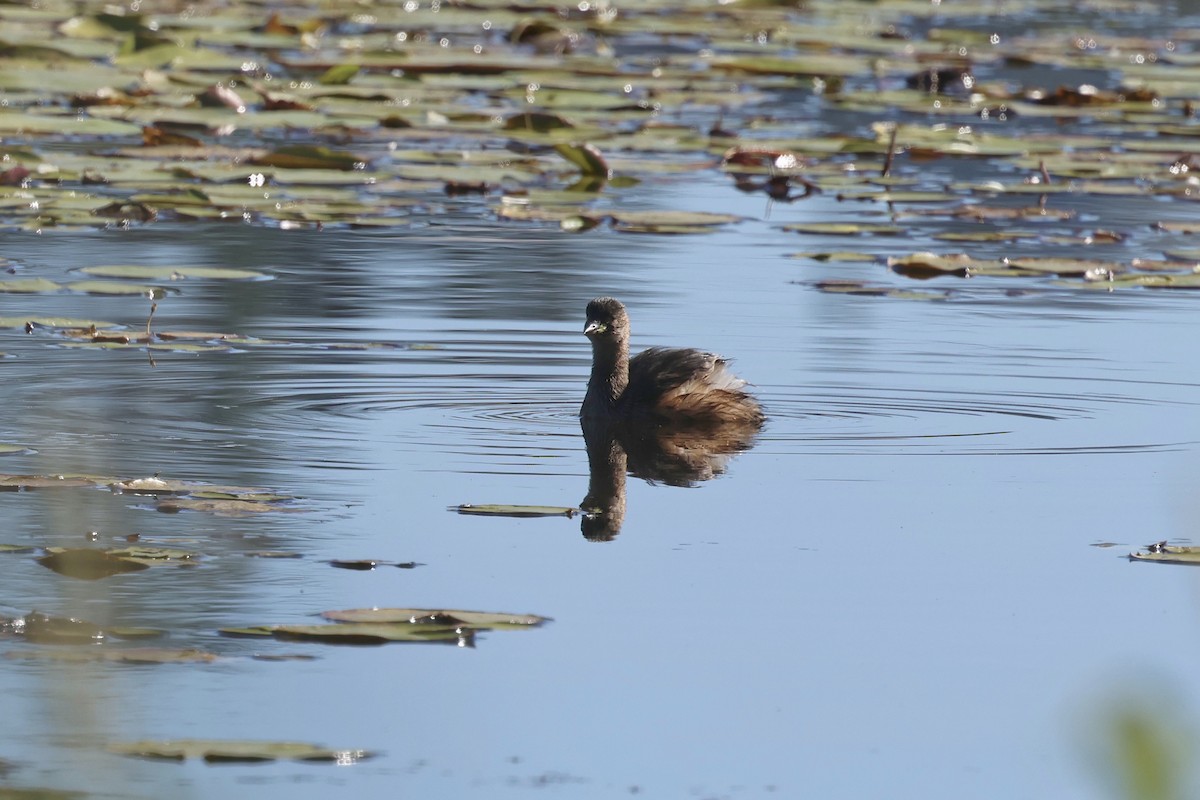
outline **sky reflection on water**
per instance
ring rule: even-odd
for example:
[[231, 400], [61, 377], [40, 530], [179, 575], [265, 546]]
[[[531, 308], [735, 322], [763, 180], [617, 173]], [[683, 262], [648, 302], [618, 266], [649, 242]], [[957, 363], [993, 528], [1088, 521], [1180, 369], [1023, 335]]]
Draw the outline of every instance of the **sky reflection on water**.
[[[875, 264], [814, 264], [785, 256], [845, 244], [781, 232], [776, 225], [840, 209], [832, 199], [772, 208], [713, 177], [665, 186], [664, 206], [714, 205], [755, 218], [739, 230], [695, 237], [579, 236], [488, 224], [381, 234], [216, 227], [37, 237], [5, 234], [5, 255], [52, 279], [83, 265], [130, 262], [252, 267], [277, 276], [259, 284], [193, 283], [158, 305], [157, 327], [228, 330], [296, 344], [199, 355], [82, 351], [11, 330], [3, 339], [7, 417], [0, 436], [39, 450], [1, 462], [9, 473], [90, 471], [262, 485], [305, 497], [311, 513], [252, 520], [157, 514], [132, 498], [101, 493], [1, 493], [8, 542], [82, 545], [87, 530], [200, 549], [207, 561], [193, 571], [151, 571], [84, 585], [50, 574], [25, 556], [5, 556], [4, 606], [172, 628], [172, 644], [213, 648], [231, 659], [211, 666], [101, 667], [12, 662], [0, 675], [0, 716], [29, 722], [0, 736], [0, 756], [15, 763], [22, 786], [43, 783], [119, 796], [355, 796], [523, 797], [540, 788], [571, 798], [606, 798], [634, 791], [656, 797], [933, 797], [1094, 797], [1081, 726], [1128, 686], [1156, 680], [1194, 718], [1197, 602], [1194, 571], [1127, 563], [1117, 556], [1151, 541], [1193, 539], [1200, 457], [1194, 294], [1133, 291], [1110, 294], [978, 278], [931, 281], [958, 294], [944, 304], [823, 294], [813, 286], [830, 277], [901, 281]], [[698, 345], [732, 356], [766, 403], [771, 420], [754, 448], [731, 459], [727, 474], [688, 490], [629, 479], [622, 532], [609, 543], [586, 542], [577, 519], [479, 519], [447, 512], [461, 502], [577, 505], [588, 489], [588, 464], [576, 417], [591, 353], [580, 332], [586, 300], [604, 293], [630, 305], [636, 345]], [[555, 618], [545, 629], [481, 634], [476, 650], [402, 645], [359, 649], [217, 638], [218, 626], [307, 621], [321, 610], [376, 605], [533, 612]], [[109, 737], [295, 738], [386, 753], [351, 770], [299, 765], [215, 768], [118, 760], [94, 748]], [[145, 323], [144, 299], [0, 296], [4, 316], [37, 311]], [[337, 571], [319, 562], [332, 557], [423, 562], [416, 570]], [[302, 551], [299, 562], [246, 557], [268, 547]], [[253, 653], [315, 654], [315, 661], [256, 662]], [[365, 341], [399, 346], [362, 352], [326, 348]], [[1094, 213], [1127, 214], [1128, 203], [1099, 200]], [[928, 229], [904, 242], [904, 251], [929, 248]], [[896, 243], [856, 242], [887, 254]]]

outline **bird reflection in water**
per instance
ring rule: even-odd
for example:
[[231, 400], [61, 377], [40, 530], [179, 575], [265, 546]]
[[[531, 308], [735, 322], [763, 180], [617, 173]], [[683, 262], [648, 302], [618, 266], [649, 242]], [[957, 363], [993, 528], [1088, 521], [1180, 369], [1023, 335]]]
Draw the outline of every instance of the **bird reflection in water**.
[[765, 418], [759, 403], [745, 388], [746, 382], [731, 372], [725, 359], [707, 351], [683, 348], [652, 348], [629, 358], [630, 320], [624, 305], [613, 298], [598, 298], [587, 305], [584, 333], [591, 342], [593, 354], [591, 375], [580, 415], [589, 461], [589, 492], [581, 505], [584, 511], [583, 534], [590, 540], [609, 541], [619, 533], [625, 514], [625, 479], [627, 473], [654, 482], [688, 487], [722, 473], [730, 456], [750, 447]]
[[736, 454], [752, 447], [760, 426], [740, 422], [702, 428], [622, 422], [584, 418], [581, 422], [588, 455], [589, 471], [588, 493], [579, 506], [584, 512], [581, 525], [583, 535], [590, 541], [612, 541], [620, 532], [626, 512], [626, 476], [631, 475], [655, 483], [687, 487], [713, 478], [725, 472], [728, 461]]

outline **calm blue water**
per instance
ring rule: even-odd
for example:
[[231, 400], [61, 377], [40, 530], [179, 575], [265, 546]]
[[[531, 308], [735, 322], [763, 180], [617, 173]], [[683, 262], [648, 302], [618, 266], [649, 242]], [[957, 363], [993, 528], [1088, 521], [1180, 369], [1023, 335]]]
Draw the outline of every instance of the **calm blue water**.
[[[1200, 464], [1200, 369], [1194, 352], [1199, 293], [1066, 287], [1050, 278], [903, 279], [870, 259], [849, 263], [792, 258], [793, 253], [853, 250], [875, 257], [968, 249], [976, 256], [1055, 255], [1129, 261], [1191, 240], [1150, 230], [1152, 222], [1193, 218], [1189, 199], [1061, 195], [1049, 205], [1077, 212], [1073, 221], [1019, 224], [1066, 237], [1111, 228], [1131, 235], [1118, 244], [949, 245], [932, 237], [973, 226], [825, 194], [788, 205], [738, 191], [715, 170], [662, 175], [608, 194], [621, 206], [742, 214], [740, 224], [700, 237], [581, 233], [495, 220], [485, 198], [440, 199], [446, 212], [391, 231], [154, 224], [128, 231], [0, 233], [0, 252], [21, 276], [70, 281], [81, 266], [128, 263], [256, 268], [274, 279], [255, 283], [184, 280], [156, 308], [154, 329], [230, 332], [272, 341], [204, 354], [75, 348], [51, 334], [0, 328], [0, 440], [31, 451], [0, 457], [0, 473], [164, 477], [268, 488], [300, 498], [297, 512], [248, 518], [156, 513], [148, 499], [91, 489], [0, 493], [1, 543], [48, 546], [140, 540], [202, 552], [202, 564], [84, 582], [51, 574], [28, 555], [0, 554], [0, 615], [42, 611], [112, 625], [165, 627], [167, 646], [210, 649], [223, 659], [210, 665], [60, 664], [11, 658], [52, 646], [0, 640], [0, 788], [46, 786], [104, 797], [419, 798], [677, 798], [1052, 797], [1061, 800], [1114, 796], [1104, 753], [1120, 710], [1145, 703], [1169, 727], [1200, 729], [1200, 571], [1127, 562], [1124, 554], [1155, 541], [1194, 542]], [[479, 518], [451, 512], [460, 503], [578, 505], [589, 488], [588, 458], [576, 417], [591, 357], [581, 331], [586, 301], [608, 293], [630, 306], [635, 346], [696, 345], [731, 356], [766, 405], [770, 421], [752, 449], [727, 461], [725, 474], [687, 489], [628, 478], [624, 526], [611, 542], [586, 541], [578, 519]], [[352, 648], [219, 637], [219, 627], [309, 621], [323, 610], [375, 606], [447, 608], [543, 614], [555, 620], [539, 630], [481, 633], [474, 647], [403, 645]], [[282, 739], [380, 751], [355, 767], [295, 764], [214, 766], [136, 761], [107, 753], [106, 743], [147, 738]], [[143, 328], [150, 310], [145, 298], [0, 294], [0, 317], [72, 316]], [[772, 93], [785, 129], [866, 134], [875, 117], [798, 89]], [[923, 188], [1013, 175], [1008, 162], [899, 160], [897, 171]], [[898, 238], [801, 236], [781, 229], [788, 222], [893, 220], [907, 228]], [[821, 282], [845, 279], [951, 293], [943, 303], [821, 292]], [[415, 570], [336, 571], [322, 561], [337, 558], [421, 562]], [[990, 80], [1032, 82], [1016, 66], [980, 65]], [[1053, 10], [1004, 20], [1017, 26], [1066, 24]], [[1098, 77], [1093, 70], [1046, 72], [1046, 87]], [[1039, 117], [1015, 134], [1075, 128]], [[296, 551], [303, 559], [248, 558], [266, 549]], [[1187, 25], [1170, 9], [1145, 25]], [[257, 661], [254, 655], [303, 655], [311, 660]], [[989, 18], [950, 20], [980, 30]]]
[[[93, 471], [263, 485], [305, 497], [309, 513], [246, 519], [156, 514], [135, 498], [88, 491], [0, 493], [10, 543], [81, 544], [89, 530], [203, 551], [204, 566], [80, 582], [50, 574], [26, 556], [5, 556], [2, 604], [122, 624], [171, 627], [170, 645], [212, 648], [229, 658], [211, 666], [77, 666], [11, 661], [0, 674], [0, 715], [14, 721], [0, 745], [21, 784], [87, 789], [103, 796], [525, 796], [537, 787], [563, 797], [961, 796], [986, 786], [988, 796], [1093, 797], [1101, 787], [1088, 750], [1112, 705], [1138, 683], [1164, 686], [1187, 719], [1196, 718], [1197, 572], [1129, 563], [1118, 556], [1150, 541], [1191, 539], [1200, 456], [1200, 380], [1190, 339], [1198, 298], [1189, 293], [1063, 291], [1033, 280], [1031, 296], [1007, 297], [1005, 281], [945, 279], [930, 286], [964, 289], [953, 302], [927, 303], [818, 293], [813, 282], [838, 276], [889, 280], [883, 267], [794, 261], [786, 253], [830, 245], [780, 232], [774, 225], [838, 211], [835, 203], [765, 209], [712, 180], [705, 191], [759, 220], [709, 237], [571, 236], [504, 226], [398, 235], [214, 227], [183, 238], [153, 228], [121, 234], [5, 238], [6, 254], [51, 279], [90, 262], [254, 266], [277, 277], [257, 284], [188, 283], [158, 306], [155, 328], [206, 328], [303, 343], [200, 355], [72, 350], [12, 329], [2, 337], [6, 419], [0, 437], [38, 450], [1, 462], [8, 473]], [[612, 543], [586, 542], [576, 520], [460, 517], [446, 508], [466, 501], [577, 505], [587, 489], [587, 461], [575, 417], [591, 355], [580, 331], [585, 300], [601, 292], [621, 295], [632, 311], [636, 345], [693, 344], [733, 355], [772, 417], [756, 448], [732, 460], [726, 475], [688, 490], [629, 479], [626, 524]], [[440, 646], [346, 648], [217, 638], [217, 626], [303, 621], [321, 610], [378, 605], [544, 613], [556, 620], [540, 630], [482, 634], [474, 650]], [[159, 737], [295, 739], [384, 752], [355, 768], [293, 765], [211, 767], [132, 761], [103, 753], [103, 741]], [[4, 314], [63, 313], [142, 325], [144, 299], [0, 296]], [[330, 557], [424, 562], [416, 570], [339, 571], [319, 562]], [[421, 346], [362, 352], [323, 349], [318, 345], [370, 341]], [[271, 547], [303, 552], [304, 560], [247, 559], [243, 553]], [[258, 662], [254, 653], [309, 653], [316, 661]], [[667, 189], [666, 205], [689, 202], [683, 186]]]

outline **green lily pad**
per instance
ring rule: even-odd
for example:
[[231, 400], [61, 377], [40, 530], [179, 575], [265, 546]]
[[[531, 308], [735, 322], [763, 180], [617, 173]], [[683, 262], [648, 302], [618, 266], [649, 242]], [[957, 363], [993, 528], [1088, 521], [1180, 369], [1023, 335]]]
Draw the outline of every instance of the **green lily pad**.
[[816, 222], [812, 223], [795, 223], [784, 225], [783, 230], [804, 234], [823, 235], [840, 235], [844, 236], [868, 234], [889, 236], [905, 234], [906, 230], [899, 226], [889, 224], [873, 223], [855, 223]]
[[1131, 561], [1141, 561], [1176, 564], [1200, 565], [1200, 547], [1192, 546], [1181, 546], [1169, 545], [1164, 541], [1145, 547], [1146, 552], [1130, 553], [1128, 557]]
[[611, 219], [615, 230], [626, 232], [677, 234], [702, 233], [711, 231], [720, 226], [732, 224], [742, 221], [741, 217], [729, 214], [702, 212], [672, 211], [613, 211], [605, 216]]
[[55, 644], [96, 642], [104, 639], [104, 631], [100, 626], [80, 619], [57, 617], [34, 611], [28, 614], [23, 619], [22, 628], [26, 641], [37, 643], [51, 643]]
[[166, 295], [166, 290], [160, 287], [101, 280], [85, 280], [67, 284], [65, 288], [75, 292], [94, 295], [103, 295], [120, 296], [138, 295], [159, 300]]
[[1010, 266], [1029, 271], [1059, 275], [1086, 276], [1109, 276], [1128, 270], [1128, 265], [1119, 263], [1087, 259], [1047, 257], [1022, 257], [1008, 260]]
[[580, 510], [576, 508], [549, 506], [497, 504], [464, 504], [451, 508], [461, 514], [489, 516], [524, 517], [543, 517], [560, 516], [573, 517]]
[[105, 328], [115, 327], [116, 323], [104, 321], [54, 317], [0, 317], [0, 328], [51, 328], [74, 329]]
[[341, 765], [353, 764], [372, 757], [376, 753], [360, 749], [332, 749], [306, 743], [273, 741], [181, 739], [177, 740], [149, 740], [114, 743], [109, 746], [109, 751], [117, 754], [150, 759], [180, 761], [195, 759], [211, 763], [253, 763], [286, 760], [335, 763]]
[[333, 86], [347, 85], [360, 71], [360, 67], [355, 64], [344, 64], [331, 67], [324, 73], [318, 77], [317, 82], [322, 85]]
[[539, 112], [523, 112], [507, 117], [502, 126], [504, 130], [535, 132], [542, 133], [559, 129], [572, 129], [577, 127], [572, 121], [558, 114]]
[[1115, 287], [1126, 286], [1140, 286], [1148, 288], [1193, 290], [1200, 289], [1200, 274], [1193, 273], [1179, 275], [1167, 274], [1148, 274], [1119, 276], [1108, 284]]
[[62, 290], [63, 286], [53, 281], [39, 278], [0, 279], [0, 293], [41, 293], [56, 292]]
[[106, 551], [108, 555], [126, 559], [149, 566], [170, 562], [195, 564], [199, 558], [198, 553], [176, 548], [137, 546], [119, 548], [113, 548]]
[[424, 643], [456, 643], [463, 637], [454, 626], [417, 626], [409, 624], [359, 623], [321, 625], [278, 625], [220, 629], [219, 633], [224, 636], [240, 638], [255, 637], [268, 637], [292, 641], [308, 641], [329, 644], [364, 645], [377, 645], [393, 642]]
[[323, 146], [303, 145], [290, 145], [275, 149], [254, 159], [252, 163], [262, 166], [274, 166], [292, 168], [349, 170], [362, 169], [365, 159], [348, 153], [339, 152]]
[[83, 800], [89, 796], [85, 792], [44, 788], [34, 788], [0, 787], [0, 800]]
[[835, 281], [823, 281], [816, 284], [818, 290], [825, 293], [912, 300], [927, 301], [936, 301], [945, 300], [950, 297], [950, 292], [918, 291], [869, 284], [861, 281], [839, 280]]
[[824, 263], [873, 263], [879, 260], [875, 254], [852, 251], [833, 251], [831, 252], [802, 252], [789, 254], [789, 258], [802, 259], [808, 259]]
[[272, 502], [265, 502], [250, 500], [208, 499], [188, 497], [172, 497], [159, 500], [156, 507], [158, 511], [166, 513], [177, 513], [181, 511], [197, 511], [227, 517], [242, 517], [268, 513], [300, 513], [303, 509], [285, 506]]
[[322, 617], [331, 621], [347, 623], [403, 623], [415, 625], [429, 625], [463, 627], [482, 629], [506, 629], [536, 627], [548, 622], [550, 618], [528, 614], [510, 614], [457, 610], [399, 608], [368, 608], [327, 611], [322, 613]]
[[196, 649], [146, 648], [98, 648], [93, 646], [85, 649], [59, 650], [40, 650], [12, 651], [5, 654], [7, 658], [25, 660], [45, 660], [76, 663], [97, 662], [134, 664], [211, 663], [220, 659], [216, 654]]
[[331, 559], [324, 562], [335, 568], [359, 571], [370, 571], [378, 567], [394, 567], [404, 569], [411, 569], [424, 565], [417, 562], [394, 562], [370, 559]]
[[557, 144], [554, 148], [557, 153], [569, 162], [579, 168], [584, 175], [598, 177], [604, 179], [611, 177], [612, 171], [600, 150], [592, 144]]
[[271, 278], [264, 273], [249, 270], [226, 268], [132, 265], [85, 266], [80, 271], [87, 274], [103, 278], [109, 278], [143, 280], [180, 280], [190, 278], [198, 278], [218, 280], [265, 280]]
[[976, 259], [964, 253], [948, 254], [944, 255], [927, 252], [920, 252], [901, 257], [888, 258], [887, 262], [889, 267], [898, 274], [920, 279], [934, 277], [940, 275], [954, 275], [962, 277], [978, 274], [987, 268], [998, 269], [1005, 268], [1000, 262], [988, 262]]
[[104, 551], [86, 548], [48, 548], [48, 555], [37, 559], [38, 563], [60, 574], [70, 577], [87, 580], [96, 580], [119, 574], [140, 571], [148, 568], [147, 564], [132, 559], [116, 556]]
[[0, 491], [23, 491], [37, 489], [81, 488], [91, 488], [101, 485], [107, 479], [84, 476], [64, 475], [0, 475]]

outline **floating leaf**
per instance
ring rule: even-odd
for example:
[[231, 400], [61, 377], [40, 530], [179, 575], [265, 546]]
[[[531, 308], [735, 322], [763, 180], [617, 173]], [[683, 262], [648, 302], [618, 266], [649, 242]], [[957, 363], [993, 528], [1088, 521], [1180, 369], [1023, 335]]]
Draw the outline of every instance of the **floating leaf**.
[[219, 631], [221, 635], [233, 637], [271, 637], [284, 640], [299, 641], [310, 641], [329, 644], [365, 645], [377, 645], [393, 642], [428, 643], [458, 643], [463, 636], [454, 626], [418, 626], [407, 624], [346, 623], [325, 625], [280, 625], [239, 628], [224, 628]]
[[57, 617], [34, 611], [26, 615], [22, 621], [21, 629], [26, 640], [35, 643], [84, 643], [100, 641], [104, 639], [104, 631], [100, 626], [80, 619]]
[[540, 517], [561, 516], [572, 517], [580, 510], [576, 508], [550, 506], [495, 504], [464, 504], [451, 508], [461, 514], [491, 516], [522, 517]]
[[54, 548], [47, 550], [49, 554], [38, 559], [38, 563], [60, 574], [70, 577], [87, 580], [95, 580], [119, 574], [147, 569], [149, 565], [127, 558], [119, 557], [100, 550], [85, 548]]
[[550, 618], [527, 614], [510, 614], [457, 610], [398, 608], [369, 608], [327, 611], [320, 614], [323, 618], [338, 622], [369, 623], [406, 623], [416, 625], [446, 625], [459, 627], [463, 626], [481, 629], [536, 627], [548, 622]]
[[60, 476], [14, 475], [0, 475], [0, 491], [20, 491], [36, 489], [77, 488], [84, 487], [96, 487], [111, 479], [68, 475]]
[[566, 118], [557, 114], [538, 112], [524, 112], [506, 117], [502, 128], [509, 131], [526, 131], [542, 133], [559, 129], [571, 129], [577, 127], [573, 122]]
[[1169, 545], [1164, 541], [1145, 547], [1146, 552], [1130, 553], [1128, 557], [1131, 561], [1142, 561], [1177, 564], [1200, 565], [1200, 547], [1192, 546], [1181, 546]]
[[[5, 786], [0, 788], [0, 800], [84, 800], [89, 796], [85, 792], [44, 788], [21, 788]], [[7, 762], [0, 762], [0, 766], [7, 766]], [[7, 769], [3, 772], [7, 773]]]
[[189, 565], [196, 564], [200, 554], [176, 548], [136, 546], [121, 548], [114, 548], [106, 551], [109, 555], [130, 560], [150, 566], [170, 562], [184, 562]]
[[897, 225], [874, 223], [850, 223], [817, 222], [813, 223], [794, 223], [783, 226], [784, 230], [803, 234], [826, 235], [859, 235], [866, 234], [892, 236], [906, 233], [905, 229]]
[[108, 749], [115, 754], [151, 759], [181, 761], [189, 759], [198, 759], [209, 763], [226, 762], [240, 762], [249, 763], [288, 760], [335, 763], [341, 765], [351, 764], [375, 756], [372, 752], [360, 749], [332, 749], [299, 742], [227, 740], [182, 739], [174, 740], [124, 742], [111, 744]]
[[318, 84], [329, 86], [339, 86], [348, 84], [360, 71], [360, 67], [355, 64], [343, 64], [331, 67], [317, 79]]
[[585, 176], [592, 176], [606, 180], [612, 176], [612, 171], [600, 150], [593, 145], [585, 143], [583, 144], [559, 144], [554, 147], [555, 151], [566, 160], [578, 167]]
[[369, 571], [381, 566], [387, 566], [405, 569], [410, 569], [424, 565], [417, 562], [394, 562], [365, 559], [350, 560], [340, 559], [332, 559], [324, 562], [335, 568], [360, 571]]
[[110, 278], [144, 280], [166, 280], [170, 281], [194, 278], [221, 280], [264, 280], [270, 277], [264, 273], [250, 270], [227, 268], [132, 265], [86, 266], [79, 271], [87, 274], [104, 278]]
[[705, 212], [669, 211], [613, 211], [608, 216], [612, 219], [615, 229], [626, 232], [659, 233], [699, 233], [708, 231], [720, 226], [739, 222], [743, 219], [735, 215]]
[[949, 292], [916, 291], [900, 289], [884, 286], [874, 285], [859, 281], [824, 281], [816, 284], [816, 288], [820, 291], [833, 294], [845, 294], [863, 296], [930, 301], [935, 300], [946, 300], [950, 296]]
[[29, 333], [41, 328], [79, 329], [109, 328], [114, 327], [115, 323], [105, 321], [70, 318], [44, 317], [0, 317], [0, 328], [27, 328]]
[[0, 279], [0, 293], [43, 293], [60, 291], [63, 287], [56, 282], [40, 278]]
[[990, 268], [994, 271], [1006, 269], [1001, 262], [987, 262], [978, 260], [966, 254], [960, 253], [943, 255], [927, 252], [922, 252], [900, 257], [887, 258], [888, 266], [895, 272], [912, 278], [923, 279], [947, 274], [962, 277], [980, 273]]
[[799, 259], [809, 259], [824, 263], [873, 263], [879, 259], [874, 254], [852, 251], [837, 251], [833, 252], [792, 253], [788, 257]]
[[177, 498], [173, 497], [160, 500], [156, 507], [158, 511], [166, 513], [177, 513], [181, 511], [197, 511], [214, 514], [218, 516], [237, 517], [250, 516], [267, 513], [299, 513], [302, 509], [283, 506], [272, 502], [264, 502], [248, 500], [207, 499], [187, 497]]
[[253, 163], [263, 166], [273, 166], [293, 168], [351, 170], [361, 168], [364, 159], [347, 153], [335, 151], [323, 146], [305, 145], [290, 145], [281, 147], [253, 159]]
[[1061, 275], [1073, 275], [1086, 276], [1097, 275], [1110, 276], [1126, 270], [1128, 265], [1112, 262], [1107, 262], [1089, 259], [1062, 258], [1050, 257], [1022, 257], [1008, 260], [1011, 266], [1024, 270]]
[[138, 295], [159, 300], [166, 295], [166, 290], [160, 287], [101, 280], [85, 280], [67, 284], [65, 288], [75, 292], [96, 295]]

